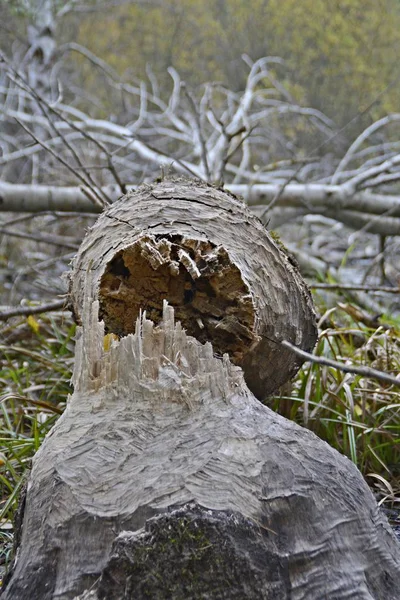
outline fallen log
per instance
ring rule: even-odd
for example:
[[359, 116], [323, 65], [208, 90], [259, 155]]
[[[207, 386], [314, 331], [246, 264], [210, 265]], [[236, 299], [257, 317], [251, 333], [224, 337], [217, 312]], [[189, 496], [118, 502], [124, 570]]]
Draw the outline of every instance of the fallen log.
[[257, 399], [271, 392], [299, 368], [298, 358], [280, 344], [284, 339], [307, 351], [313, 347], [317, 335], [311, 298], [294, 265], [240, 201], [212, 187], [188, 181], [165, 181], [127, 196], [106, 211], [88, 233], [75, 260], [71, 280], [71, 303], [78, 322], [73, 394], [64, 413], [36, 455], [29, 481], [14, 570], [3, 594], [5, 600], [224, 599], [397, 599], [400, 547], [355, 465], [307, 430], [272, 412]]
[[[232, 184], [226, 186], [229, 191], [244, 197], [255, 214], [264, 214], [264, 218], [270, 220], [272, 229], [307, 214], [319, 214], [338, 221], [350, 228], [359, 229], [380, 235], [395, 236], [400, 235], [400, 201], [399, 196], [352, 190], [342, 185], [335, 185], [307, 183], [303, 184], [293, 183], [286, 185], [280, 183]], [[0, 180], [0, 212], [19, 212], [36, 213], [46, 211], [86, 213], [99, 213], [103, 208], [93, 200], [93, 190], [80, 186], [63, 187], [50, 185], [30, 184], [14, 184]], [[110, 184], [99, 189], [99, 193], [107, 197], [110, 202], [115, 202], [120, 197], [121, 191], [119, 186]], [[279, 195], [279, 203], [267, 211], [267, 206]], [[127, 189], [135, 189], [134, 185], [128, 184]]]
[[121, 335], [133, 333], [140, 310], [146, 310], [149, 318], [157, 324], [161, 321], [163, 299], [167, 299], [187, 333], [202, 342], [211, 341], [215, 353], [222, 355], [227, 351], [233, 363], [243, 368], [248, 386], [258, 398], [264, 398], [294, 375], [301, 364], [290, 351], [281, 347], [280, 340], [287, 340], [306, 350], [312, 348], [316, 340], [316, 329], [310, 293], [293, 262], [267, 233], [262, 223], [248, 211], [242, 201], [211, 186], [183, 182], [165, 182], [155, 187], [147, 187], [126, 197], [103, 213], [83, 242], [76, 258], [71, 283], [71, 305], [77, 321], [82, 323], [81, 312], [86, 297], [100, 300], [100, 317], [105, 321], [106, 331]]

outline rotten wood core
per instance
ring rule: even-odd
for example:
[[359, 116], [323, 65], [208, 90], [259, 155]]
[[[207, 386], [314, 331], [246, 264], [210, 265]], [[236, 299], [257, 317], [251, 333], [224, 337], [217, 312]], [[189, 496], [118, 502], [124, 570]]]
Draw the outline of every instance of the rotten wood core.
[[258, 339], [254, 332], [255, 314], [252, 296], [237, 267], [230, 259], [225, 249], [210, 242], [177, 235], [145, 235], [132, 245], [118, 252], [108, 264], [100, 282], [99, 296], [100, 302], [100, 317], [104, 320], [107, 333], [113, 333], [121, 337], [134, 332], [140, 312], [145, 310], [148, 318], [156, 324], [162, 321], [163, 302], [166, 298], [175, 311], [176, 318], [181, 322], [188, 335], [193, 336], [202, 343], [211, 342], [216, 355], [228, 354], [234, 364], [239, 364], [248, 350]]

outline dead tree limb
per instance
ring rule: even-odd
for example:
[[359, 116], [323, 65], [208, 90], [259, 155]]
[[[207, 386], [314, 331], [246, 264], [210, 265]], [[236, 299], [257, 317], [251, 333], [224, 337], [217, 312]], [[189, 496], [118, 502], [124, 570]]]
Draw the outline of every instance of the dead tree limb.
[[314, 355], [299, 349], [292, 344], [286, 341], [282, 341], [281, 344], [285, 347], [290, 348], [295, 353], [306, 361], [323, 365], [330, 366], [343, 372], [357, 374], [369, 378], [376, 379], [395, 386], [400, 387], [400, 380], [394, 376], [379, 370], [368, 367], [362, 365], [346, 364], [321, 356]]
[[[298, 184], [290, 183], [283, 188], [281, 184], [243, 184], [229, 184], [225, 187], [232, 193], [243, 196], [255, 213], [261, 216], [265, 213], [264, 205], [268, 205], [280, 191], [279, 204], [265, 215], [275, 227], [306, 214], [321, 214], [341, 222], [349, 227], [383, 235], [400, 235], [400, 201], [398, 196], [371, 193], [364, 191], [346, 195], [340, 186], [335, 186], [316, 184]], [[62, 187], [42, 185], [11, 184], [0, 180], [0, 212], [39, 212], [52, 210], [65, 212], [74, 211], [99, 213], [100, 209], [88, 196], [89, 188], [82, 187]], [[121, 196], [118, 185], [110, 184], [101, 189], [113, 202]], [[137, 186], [127, 184], [127, 188], [131, 190]], [[170, 159], [169, 164], [174, 163]]]
[[66, 303], [65, 299], [63, 300], [57, 300], [53, 302], [45, 304], [34, 306], [22, 306], [11, 308], [7, 307], [6, 309], [0, 306], [0, 321], [6, 321], [10, 318], [17, 316], [27, 316], [35, 314], [41, 314], [47, 312], [54, 311], [58, 311], [63, 309]]
[[264, 333], [275, 339], [288, 339], [308, 350], [315, 342], [315, 322], [309, 295], [295, 268], [239, 200], [209, 186], [177, 181], [144, 188], [109, 208], [88, 233], [75, 260], [71, 281], [71, 302], [82, 327], [78, 328], [73, 394], [67, 408], [33, 460], [15, 569], [4, 593], [4, 600], [56, 600], [225, 599], [340, 600], [399, 599], [400, 547], [355, 465], [308, 431], [272, 412], [255, 398], [249, 387], [261, 395], [294, 373], [293, 353], [274, 342], [272, 352]]

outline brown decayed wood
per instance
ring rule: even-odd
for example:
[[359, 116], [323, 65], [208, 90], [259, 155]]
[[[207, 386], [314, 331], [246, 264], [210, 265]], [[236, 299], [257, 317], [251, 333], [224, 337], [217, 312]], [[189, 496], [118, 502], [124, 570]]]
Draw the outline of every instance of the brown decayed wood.
[[176, 317], [188, 333], [203, 343], [211, 341], [215, 353], [221, 355], [227, 351], [235, 364], [240, 364], [244, 355], [257, 340], [254, 331], [255, 318], [253, 302], [248, 288], [241, 278], [239, 269], [231, 263], [225, 250], [210, 243], [174, 236], [158, 236], [145, 235], [134, 244], [120, 251], [107, 266], [100, 282], [99, 296], [101, 304], [100, 316], [105, 321], [106, 331], [122, 336], [134, 332], [137, 319], [141, 310], [145, 310], [147, 317], [157, 325], [162, 320], [162, 300], [168, 297], [168, 301], [174, 308]]

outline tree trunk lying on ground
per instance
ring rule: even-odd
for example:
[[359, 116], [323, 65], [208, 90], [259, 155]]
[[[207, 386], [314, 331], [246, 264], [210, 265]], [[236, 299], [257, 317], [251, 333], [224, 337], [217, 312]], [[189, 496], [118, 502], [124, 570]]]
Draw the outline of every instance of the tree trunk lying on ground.
[[[319, 214], [338, 221], [351, 228], [365, 230], [379, 235], [394, 236], [400, 235], [400, 200], [398, 196], [386, 194], [377, 194], [366, 191], [357, 191], [342, 185], [331, 185], [307, 183], [303, 184], [293, 183], [286, 185], [274, 183], [248, 184], [227, 184], [227, 188], [232, 192], [244, 197], [255, 214], [264, 215], [272, 229], [307, 214]], [[45, 211], [78, 212], [98, 213], [102, 210], [101, 206], [88, 198], [90, 190], [85, 190], [81, 187], [66, 187], [42, 185], [14, 184], [0, 180], [0, 212], [28, 212], [35, 213]], [[108, 185], [101, 189], [113, 203], [120, 197], [121, 191], [118, 185]], [[266, 212], [266, 208], [272, 201], [274, 206]], [[279, 203], [273, 202], [279, 196]], [[127, 185], [128, 189], [135, 186]]]
[[269, 410], [259, 400], [294, 374], [300, 363], [279, 342], [285, 339], [308, 351], [314, 346], [316, 334], [311, 298], [295, 267], [258, 222], [237, 199], [208, 186], [185, 181], [167, 181], [126, 197], [105, 212], [87, 235], [76, 258], [71, 281], [71, 302], [79, 322], [73, 393], [66, 410], [35, 457], [29, 481], [19, 549], [12, 576], [4, 593], [5, 600], [24, 600], [219, 599], [399, 599], [400, 548], [365, 482], [353, 464], [311, 433]]

